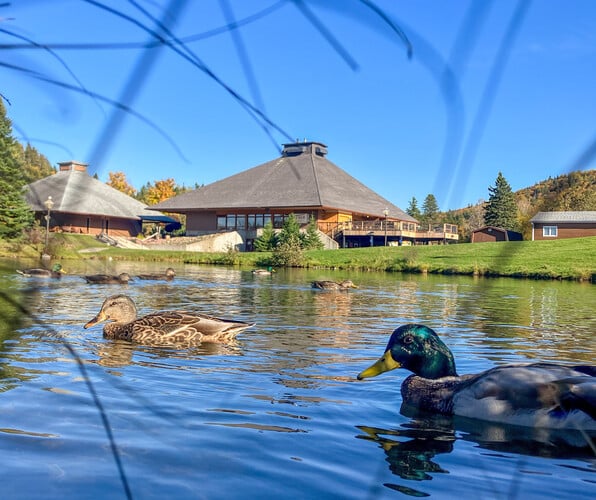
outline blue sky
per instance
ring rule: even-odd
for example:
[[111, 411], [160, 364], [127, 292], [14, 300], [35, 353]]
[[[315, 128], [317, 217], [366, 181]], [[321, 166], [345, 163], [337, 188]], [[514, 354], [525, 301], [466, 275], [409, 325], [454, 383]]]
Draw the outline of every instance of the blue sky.
[[[481, 1], [395, 0], [277, 1], [243, 0], [159, 1], [14, 0], [11, 4], [0, 3], [0, 88], [17, 138], [30, 142], [54, 164], [72, 159], [89, 163], [91, 172], [107, 181], [109, 171], [124, 171], [133, 187], [171, 177], [180, 185], [207, 184], [278, 157], [280, 145], [297, 139], [324, 142], [329, 148], [328, 159], [404, 210], [415, 196], [420, 206], [429, 192], [435, 195], [442, 210], [464, 207], [486, 197], [500, 170], [515, 190], [570, 171], [596, 168], [596, 2], [589, 0]], [[144, 49], [156, 27], [155, 18], [164, 21], [183, 46]], [[248, 112], [233, 94], [253, 106], [260, 113]], [[109, 102], [120, 102], [135, 112], [123, 113]], [[221, 29], [234, 20], [241, 22], [237, 30]], [[52, 49], [24, 48], [32, 41]], [[106, 6], [130, 17], [124, 18], [101, 7]]]

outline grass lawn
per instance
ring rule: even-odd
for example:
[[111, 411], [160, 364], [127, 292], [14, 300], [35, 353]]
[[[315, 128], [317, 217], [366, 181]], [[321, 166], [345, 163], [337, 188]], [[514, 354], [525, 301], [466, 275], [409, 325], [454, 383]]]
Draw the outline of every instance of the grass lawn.
[[[462, 274], [488, 276], [505, 276], [550, 279], [587, 280], [596, 281], [596, 237], [546, 241], [534, 241], [439, 245], [433, 246], [371, 247], [351, 249], [305, 251], [303, 267], [425, 273]], [[231, 252], [213, 253], [125, 249], [106, 246], [90, 236], [66, 234], [51, 234], [50, 250], [55, 259], [102, 259], [110, 257], [114, 260], [178, 262], [204, 264], [231, 265], [245, 267], [251, 267], [267, 265], [272, 254], [267, 252]], [[43, 248], [43, 243], [32, 245], [0, 241], [0, 257], [39, 257]]]

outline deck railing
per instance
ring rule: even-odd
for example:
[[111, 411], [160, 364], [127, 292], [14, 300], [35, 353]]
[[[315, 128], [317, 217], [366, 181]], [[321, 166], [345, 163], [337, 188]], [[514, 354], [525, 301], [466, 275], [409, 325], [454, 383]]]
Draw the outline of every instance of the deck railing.
[[383, 235], [387, 234], [388, 237], [404, 237], [416, 239], [443, 239], [458, 240], [458, 230], [457, 225], [451, 224], [432, 224], [423, 227], [410, 222], [398, 221], [375, 220], [373, 221], [357, 221], [333, 222], [325, 223], [319, 222], [319, 229], [326, 234], [333, 238], [342, 233], [355, 236], [360, 235]]

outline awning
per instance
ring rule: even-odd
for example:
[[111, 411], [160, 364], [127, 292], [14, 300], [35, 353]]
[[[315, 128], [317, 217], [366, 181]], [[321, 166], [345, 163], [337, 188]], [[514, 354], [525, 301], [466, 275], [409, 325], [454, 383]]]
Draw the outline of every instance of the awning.
[[141, 215], [140, 218], [142, 222], [156, 222], [167, 223], [177, 223], [179, 222], [175, 219], [164, 215], [160, 215], [156, 214], [157, 215]]

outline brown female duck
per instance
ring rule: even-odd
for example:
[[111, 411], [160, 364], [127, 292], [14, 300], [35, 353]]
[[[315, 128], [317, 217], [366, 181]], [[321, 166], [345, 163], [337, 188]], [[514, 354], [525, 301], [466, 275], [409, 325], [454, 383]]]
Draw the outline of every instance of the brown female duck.
[[325, 280], [321, 281], [312, 281], [312, 288], [320, 289], [325, 290], [346, 290], [350, 288], [359, 288], [350, 280], [345, 280], [341, 282], [328, 281]]
[[174, 268], [168, 267], [163, 274], [141, 274], [137, 276], [139, 279], [146, 280], [164, 280], [169, 281], [173, 280], [176, 275]]
[[229, 342], [241, 331], [255, 324], [219, 318], [198, 313], [179, 311], [160, 311], [137, 319], [137, 311], [134, 303], [131, 298], [125, 295], [114, 295], [105, 300], [99, 313], [83, 326], [86, 329], [102, 321], [109, 321], [104, 326], [103, 331], [104, 337], [151, 345], [193, 346], [205, 342]]
[[86, 283], [97, 284], [126, 284], [132, 280], [128, 273], [124, 272], [117, 275], [110, 275], [104, 274], [88, 275], [82, 277], [88, 282]]

